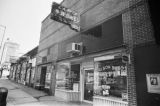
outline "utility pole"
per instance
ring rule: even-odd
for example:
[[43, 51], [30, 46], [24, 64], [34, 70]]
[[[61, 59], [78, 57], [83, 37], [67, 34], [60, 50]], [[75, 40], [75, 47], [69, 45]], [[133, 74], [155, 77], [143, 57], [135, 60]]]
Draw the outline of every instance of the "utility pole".
[[[3, 33], [1, 42], [0, 49], [1, 51], [2, 48], [4, 37], [5, 36], [6, 26], [2, 25], [0, 25], [0, 27], [3, 27], [4, 28], [4, 32]], [[2, 58], [3, 50], [1, 55], [0, 66], [2, 62]]]

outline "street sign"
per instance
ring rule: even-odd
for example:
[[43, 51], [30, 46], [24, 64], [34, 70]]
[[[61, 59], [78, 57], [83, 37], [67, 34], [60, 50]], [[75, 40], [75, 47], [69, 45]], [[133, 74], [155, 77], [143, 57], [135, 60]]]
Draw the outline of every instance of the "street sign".
[[70, 26], [70, 28], [71, 28], [77, 31], [80, 31], [80, 27], [79, 22], [80, 22], [78, 13], [70, 9], [66, 8], [65, 7], [60, 5], [60, 4], [54, 2], [53, 1], [52, 6], [50, 17], [51, 19], [61, 23], [63, 23]]

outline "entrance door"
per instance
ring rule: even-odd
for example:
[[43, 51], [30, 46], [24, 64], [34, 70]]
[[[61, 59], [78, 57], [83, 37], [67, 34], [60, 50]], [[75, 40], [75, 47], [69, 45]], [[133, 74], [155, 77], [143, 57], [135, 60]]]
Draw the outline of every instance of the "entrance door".
[[47, 67], [42, 67], [41, 70], [41, 74], [40, 83], [41, 85], [45, 85], [45, 80]]
[[85, 76], [84, 80], [85, 78], [84, 83], [84, 100], [91, 101], [93, 101], [93, 89], [94, 79], [94, 75], [93, 71], [94, 73], [93, 69], [89, 70], [85, 70]]

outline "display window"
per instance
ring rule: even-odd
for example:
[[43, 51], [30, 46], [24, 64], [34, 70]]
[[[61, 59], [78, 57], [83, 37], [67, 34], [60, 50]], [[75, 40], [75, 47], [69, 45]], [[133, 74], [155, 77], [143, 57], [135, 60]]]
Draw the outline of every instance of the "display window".
[[105, 96], [103, 97], [109, 96], [121, 98], [124, 98], [124, 95], [126, 98], [127, 90], [127, 68], [126, 63], [123, 63], [121, 58], [117, 59], [109, 60], [100, 61], [96, 61], [95, 64], [94, 81], [94, 95]]
[[29, 68], [28, 67], [27, 71], [26, 75], [27, 73], [26, 78], [26, 82], [29, 83], [30, 77], [30, 73], [31, 69]]
[[62, 63], [58, 65], [58, 68], [56, 76], [56, 87], [57, 89], [61, 89], [70, 90], [79, 91], [79, 87], [80, 75], [80, 67], [79, 63], [78, 65], [70, 65], [70, 63]]
[[36, 78], [36, 83], [39, 84], [40, 84], [40, 80], [41, 72], [41, 68], [40, 65], [37, 69]]
[[49, 88], [48, 89], [50, 88], [51, 78], [52, 66], [50, 65], [48, 65], [47, 68], [45, 79], [45, 88]]
[[32, 70], [31, 73], [32, 71], [31, 76], [31, 83], [35, 82], [34, 81], [35, 69], [35, 67], [32, 67]]

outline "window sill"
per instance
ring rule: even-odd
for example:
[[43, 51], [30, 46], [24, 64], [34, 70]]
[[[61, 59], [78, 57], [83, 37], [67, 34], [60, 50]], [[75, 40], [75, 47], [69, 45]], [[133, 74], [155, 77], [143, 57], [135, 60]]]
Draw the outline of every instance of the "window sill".
[[56, 91], [69, 92], [73, 92], [77, 93], [81, 91], [76, 91], [64, 89], [56, 89]]
[[94, 99], [99, 99], [106, 100], [110, 101], [117, 102], [125, 104], [129, 104], [128, 103], [127, 101], [122, 101], [122, 98], [115, 97], [109, 96], [105, 97], [101, 96], [93, 96]]

